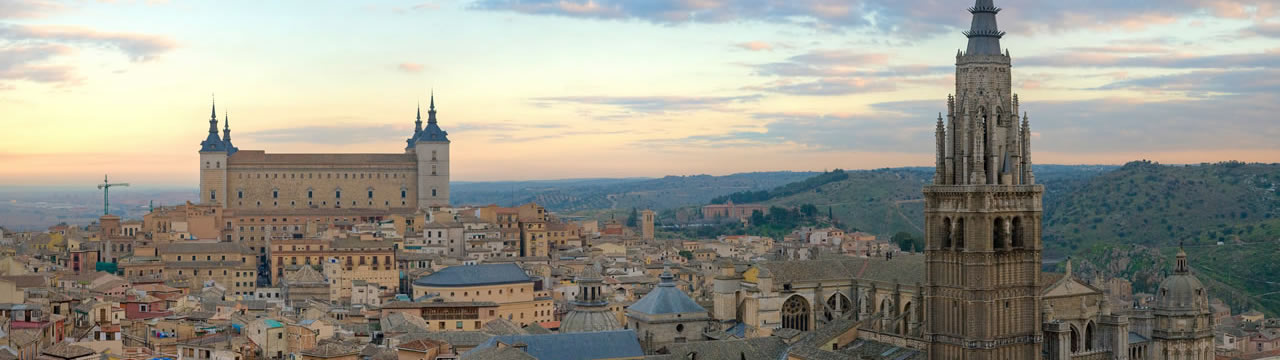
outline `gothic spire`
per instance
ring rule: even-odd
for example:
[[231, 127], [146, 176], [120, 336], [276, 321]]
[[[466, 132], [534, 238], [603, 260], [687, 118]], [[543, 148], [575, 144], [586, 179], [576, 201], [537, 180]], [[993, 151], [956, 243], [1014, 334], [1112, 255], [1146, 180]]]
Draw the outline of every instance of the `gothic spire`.
[[223, 140], [228, 142], [231, 140], [229, 126], [229, 111], [224, 109], [224, 119], [223, 123], [224, 127], [223, 132]]
[[434, 104], [434, 94], [432, 90], [430, 97], [428, 124], [432, 124], [436, 123], [436, 112]]
[[996, 15], [1001, 9], [994, 6], [993, 0], [976, 0], [974, 6], [967, 10], [972, 13], [971, 29], [963, 33], [969, 39], [965, 55], [1001, 55], [1000, 39], [1005, 33], [998, 29]]
[[419, 101], [417, 108], [417, 111], [415, 125], [415, 129], [414, 133], [415, 135], [421, 132], [422, 126], [420, 103]]
[[209, 131], [211, 135], [216, 136], [217, 134], [217, 130], [216, 107], [216, 99], [212, 100], [210, 122], [210, 129]]

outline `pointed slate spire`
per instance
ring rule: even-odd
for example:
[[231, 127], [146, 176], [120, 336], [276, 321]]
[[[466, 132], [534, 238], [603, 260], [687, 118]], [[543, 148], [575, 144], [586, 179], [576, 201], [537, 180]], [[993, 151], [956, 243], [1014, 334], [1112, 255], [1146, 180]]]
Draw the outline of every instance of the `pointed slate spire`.
[[415, 125], [415, 129], [414, 133], [415, 135], [421, 132], [422, 128], [422, 122], [421, 115], [420, 102], [419, 101], [417, 108], [416, 118]]
[[432, 90], [430, 97], [428, 124], [432, 124], [436, 123], [436, 112], [434, 102], [434, 94]]
[[201, 142], [201, 152], [218, 151], [225, 151], [226, 147], [224, 142], [219, 136], [217, 130], [216, 105], [216, 100], [211, 107], [211, 115], [209, 121], [209, 133], [204, 141]]
[[229, 124], [229, 111], [224, 109], [224, 119], [223, 123], [224, 127], [223, 132], [223, 140], [229, 143], [231, 139], [230, 135]]
[[1005, 33], [998, 29], [996, 15], [1001, 9], [994, 6], [993, 0], [976, 0], [975, 5], [967, 10], [973, 15], [970, 30], [963, 33], [969, 38], [966, 55], [1001, 55], [1000, 39]]

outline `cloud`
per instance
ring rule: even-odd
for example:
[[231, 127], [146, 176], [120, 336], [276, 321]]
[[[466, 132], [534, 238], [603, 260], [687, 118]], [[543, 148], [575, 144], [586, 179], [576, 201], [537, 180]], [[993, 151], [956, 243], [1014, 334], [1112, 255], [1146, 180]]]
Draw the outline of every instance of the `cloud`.
[[269, 143], [299, 143], [341, 145], [379, 143], [385, 143], [390, 139], [407, 139], [413, 131], [404, 127], [385, 124], [378, 125], [358, 124], [341, 124], [332, 126], [306, 126], [264, 130], [244, 133], [243, 137], [256, 142]]
[[54, 57], [74, 53], [74, 49], [68, 46], [57, 44], [18, 44], [0, 48], [0, 81], [13, 80], [22, 80], [41, 83], [72, 83], [79, 80], [72, 68], [67, 66], [42, 64]]
[[1267, 52], [1212, 55], [1202, 55], [1191, 53], [1169, 53], [1156, 55], [1129, 56], [1108, 52], [1068, 52], [1019, 58], [1014, 58], [1014, 65], [1021, 66], [1071, 67], [1096, 68], [1119, 67], [1150, 68], [1236, 68], [1271, 67], [1280, 66], [1280, 52], [1272, 50]]
[[396, 68], [400, 71], [408, 73], [418, 73], [422, 72], [424, 68], [423, 64], [408, 62], [397, 64]]
[[[79, 47], [93, 47], [104, 48], [121, 52], [132, 62], [146, 62], [176, 47], [176, 42], [166, 37], [131, 33], [105, 32], [79, 27], [48, 25], [12, 25], [0, 23], [0, 91], [16, 89], [12, 82], [22, 81], [60, 85], [73, 85], [84, 81], [77, 74], [75, 67], [56, 63], [55, 58], [74, 54]], [[0, 10], [15, 9], [18, 2], [0, 0]]]
[[712, 96], [572, 96], [535, 98], [534, 101], [545, 105], [556, 103], [566, 103], [586, 105], [595, 105], [616, 107], [630, 112], [647, 113], [706, 110], [726, 110], [728, 105], [756, 102], [764, 95], [753, 95], [716, 97]]
[[1280, 38], [1280, 22], [1263, 22], [1261, 23], [1257, 23], [1242, 30], [1242, 34], [1248, 36], [1256, 36], [1274, 38]]
[[869, 53], [843, 49], [815, 50], [789, 57], [786, 61], [749, 65], [757, 76], [774, 76], [779, 78], [763, 85], [749, 86], [743, 89], [798, 95], [824, 96], [874, 92], [892, 91], [897, 89], [897, 84], [905, 82], [915, 82], [948, 74], [953, 70], [948, 66], [936, 66], [919, 64], [905, 65], [890, 65], [891, 56], [884, 53]]
[[[471, 4], [474, 9], [593, 19], [634, 19], [664, 25], [691, 23], [718, 23], [755, 21], [790, 24], [831, 30], [868, 28], [909, 38], [935, 35], [953, 30], [967, 23], [971, 15], [963, 10], [967, 4], [940, 0], [852, 0], [844, 1], [822, 0], [746, 0], [724, 1], [702, 0], [479, 0]], [[1237, 19], [1271, 17], [1275, 12], [1274, 6], [1250, 0], [1139, 0], [1125, 1], [1103, 0], [1052, 1], [1030, 0], [999, 0], [996, 4], [1006, 9], [1001, 16], [1018, 19], [1008, 30], [1026, 33], [1077, 29], [1086, 27], [1097, 30], [1121, 29], [1126, 30], [1142, 29], [1153, 24], [1167, 24], [1181, 17], [1202, 14], [1214, 17]]]
[[794, 95], [820, 96], [843, 95], [862, 93], [893, 91], [897, 89], [893, 82], [862, 78], [823, 78], [818, 80], [794, 82], [789, 80], [781, 80], [758, 86], [751, 86], [743, 89], [773, 92]]
[[40, 18], [45, 16], [49, 13], [57, 11], [64, 7], [60, 4], [55, 2], [42, 0], [0, 0], [0, 19], [23, 19]]
[[1264, 69], [1229, 70], [1205, 70], [1174, 74], [1129, 79], [1113, 82], [1103, 86], [1099, 89], [1124, 89], [1184, 93], [1195, 96], [1204, 97], [1214, 93], [1220, 94], [1225, 93], [1233, 94], [1254, 93], [1280, 93], [1280, 70], [1268, 68]]
[[104, 32], [86, 28], [69, 26], [45, 25], [17, 25], [0, 27], [0, 38], [17, 42], [38, 41], [103, 47], [116, 49], [127, 55], [131, 61], [147, 61], [162, 53], [166, 52], [176, 47], [177, 43], [168, 37], [152, 35], [132, 33]]
[[772, 51], [774, 46], [769, 43], [761, 41], [751, 41], [747, 42], [735, 44], [736, 47], [747, 50], [752, 51]]
[[1150, 101], [1134, 98], [1105, 99], [1070, 101], [1024, 101], [1021, 108], [1029, 110], [1032, 130], [1044, 135], [1032, 142], [1033, 149], [1080, 153], [1184, 151], [1229, 149], [1276, 149], [1280, 147], [1274, 139], [1280, 137], [1280, 127], [1274, 126], [1275, 113], [1280, 113], [1280, 98], [1275, 91], [1249, 94], [1231, 95], [1182, 100]]

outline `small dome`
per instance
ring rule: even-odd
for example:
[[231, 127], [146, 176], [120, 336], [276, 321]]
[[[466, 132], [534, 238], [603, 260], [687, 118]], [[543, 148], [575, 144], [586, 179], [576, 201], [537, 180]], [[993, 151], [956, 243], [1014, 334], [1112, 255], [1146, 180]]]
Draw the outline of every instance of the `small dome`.
[[1165, 310], [1206, 310], [1208, 306], [1207, 290], [1197, 277], [1190, 273], [1186, 253], [1179, 248], [1174, 274], [1161, 281], [1155, 297], [1155, 308]]

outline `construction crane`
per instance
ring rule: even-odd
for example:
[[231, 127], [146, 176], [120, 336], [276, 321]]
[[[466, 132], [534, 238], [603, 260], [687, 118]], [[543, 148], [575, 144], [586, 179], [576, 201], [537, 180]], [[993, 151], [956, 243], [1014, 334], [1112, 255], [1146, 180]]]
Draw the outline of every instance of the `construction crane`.
[[108, 197], [110, 187], [114, 187], [122, 186], [126, 187], [130, 185], [127, 183], [109, 183], [106, 175], [104, 175], [104, 183], [97, 185], [97, 188], [103, 190], [104, 194], [104, 208], [103, 215], [108, 215], [109, 202]]

